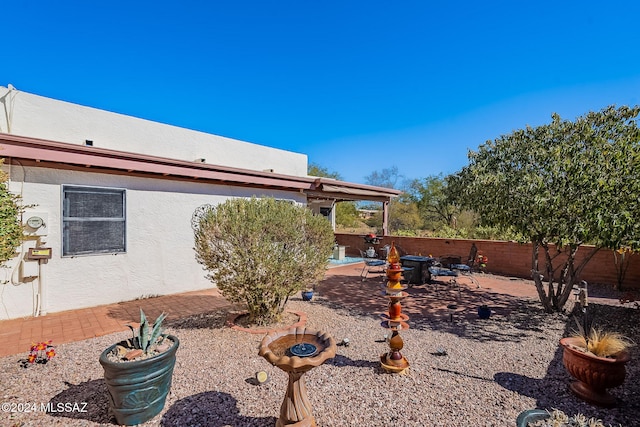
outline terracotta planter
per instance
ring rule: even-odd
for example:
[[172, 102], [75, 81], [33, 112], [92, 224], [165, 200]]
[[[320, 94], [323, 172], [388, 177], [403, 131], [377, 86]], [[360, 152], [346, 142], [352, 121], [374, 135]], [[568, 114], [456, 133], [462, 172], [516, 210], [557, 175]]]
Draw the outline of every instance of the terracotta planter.
[[578, 397], [592, 404], [607, 407], [616, 406], [616, 398], [607, 393], [607, 389], [616, 387], [623, 384], [626, 374], [625, 364], [630, 360], [629, 352], [623, 351], [614, 358], [598, 357], [592, 354], [583, 352], [573, 347], [578, 345], [580, 341], [576, 338], [568, 337], [560, 339], [560, 344], [563, 348], [563, 364], [567, 370], [577, 381], [570, 384], [569, 388]]
[[109, 403], [111, 411], [120, 425], [135, 425], [143, 423], [154, 417], [163, 409], [167, 395], [170, 389], [179, 341], [177, 337], [168, 334], [167, 338], [175, 343], [168, 351], [149, 358], [131, 362], [119, 363], [110, 361], [107, 356], [117, 344], [111, 346], [102, 352], [99, 360], [104, 369], [104, 375], [109, 393]]

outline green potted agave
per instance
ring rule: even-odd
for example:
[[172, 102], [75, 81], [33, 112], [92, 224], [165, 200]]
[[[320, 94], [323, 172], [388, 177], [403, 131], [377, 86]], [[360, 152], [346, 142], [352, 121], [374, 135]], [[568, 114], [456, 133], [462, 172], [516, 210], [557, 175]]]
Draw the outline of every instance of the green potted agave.
[[560, 410], [554, 409], [550, 412], [546, 410], [538, 409], [532, 409], [523, 412], [517, 417], [516, 424], [517, 427], [606, 427], [601, 420], [593, 418], [588, 418], [584, 415], [579, 413], [573, 416], [569, 416]]
[[149, 420], [155, 416], [163, 409], [171, 384], [176, 354], [179, 344], [178, 337], [162, 333], [162, 322], [166, 316], [163, 312], [151, 326], [141, 308], [140, 313], [140, 326], [136, 329], [130, 325], [126, 325], [132, 330], [133, 338], [122, 341], [111, 346], [102, 352], [99, 360], [104, 370], [104, 376], [109, 394], [110, 410], [120, 425], [133, 425], [140, 424]]

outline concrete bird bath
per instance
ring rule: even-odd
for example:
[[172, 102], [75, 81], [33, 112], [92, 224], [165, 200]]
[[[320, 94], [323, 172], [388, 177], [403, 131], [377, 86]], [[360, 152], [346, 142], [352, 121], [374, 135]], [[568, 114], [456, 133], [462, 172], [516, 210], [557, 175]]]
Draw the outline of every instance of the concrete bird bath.
[[334, 357], [337, 349], [335, 340], [327, 334], [320, 332], [310, 331], [303, 327], [281, 331], [274, 331], [265, 336], [260, 344], [259, 355], [288, 374], [289, 378], [286, 394], [280, 410], [280, 416], [275, 427], [289, 426], [304, 427], [315, 427], [316, 425], [311, 406], [307, 395], [306, 386], [302, 377], [304, 373], [322, 364], [327, 360]]

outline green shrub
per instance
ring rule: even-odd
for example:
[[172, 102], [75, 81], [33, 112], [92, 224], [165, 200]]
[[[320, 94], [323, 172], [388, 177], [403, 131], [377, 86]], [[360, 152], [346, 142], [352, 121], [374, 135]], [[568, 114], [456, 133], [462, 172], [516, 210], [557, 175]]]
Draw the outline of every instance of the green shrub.
[[[23, 239], [23, 229], [20, 220], [20, 215], [22, 208], [19, 203], [20, 198], [9, 191], [7, 184], [7, 174], [0, 170], [0, 266], [17, 255], [16, 254], [16, 249], [21, 243]], [[4, 162], [4, 159], [0, 159], [0, 168]]]
[[336, 220], [336, 224], [346, 228], [351, 227], [356, 227], [360, 221], [356, 207], [355, 202], [340, 202], [335, 204]]
[[194, 230], [196, 259], [208, 272], [207, 277], [218, 287], [225, 298], [232, 302], [246, 303], [251, 323], [266, 324], [275, 322], [279, 319], [290, 296], [310, 286], [323, 278], [334, 243], [334, 234], [330, 223], [322, 216], [313, 214], [308, 208], [269, 198], [254, 198], [248, 199], [230, 199], [216, 206], [206, 205], [197, 209], [193, 216], [192, 225]]
[[419, 230], [395, 230], [394, 234], [395, 236], [408, 237], [419, 237]]

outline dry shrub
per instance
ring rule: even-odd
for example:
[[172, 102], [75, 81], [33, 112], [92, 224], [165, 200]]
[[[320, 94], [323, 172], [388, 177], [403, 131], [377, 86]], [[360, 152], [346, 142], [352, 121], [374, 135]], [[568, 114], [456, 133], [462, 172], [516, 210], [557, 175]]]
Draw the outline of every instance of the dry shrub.
[[595, 355], [599, 357], [613, 357], [617, 354], [625, 350], [634, 344], [634, 343], [620, 333], [604, 331], [596, 328], [591, 328], [588, 335], [584, 334], [583, 331], [579, 331], [572, 336], [580, 340], [579, 345]]
[[263, 325], [278, 322], [289, 297], [322, 279], [332, 252], [335, 237], [330, 223], [322, 216], [313, 214], [308, 208], [269, 198], [254, 198], [248, 199], [230, 199], [216, 206], [208, 205], [200, 207], [194, 214], [192, 221], [195, 237], [196, 260], [208, 271], [207, 277], [218, 287], [225, 298], [232, 302], [245, 303], [250, 315], [250, 322]]

